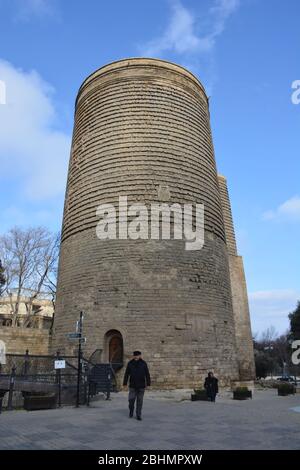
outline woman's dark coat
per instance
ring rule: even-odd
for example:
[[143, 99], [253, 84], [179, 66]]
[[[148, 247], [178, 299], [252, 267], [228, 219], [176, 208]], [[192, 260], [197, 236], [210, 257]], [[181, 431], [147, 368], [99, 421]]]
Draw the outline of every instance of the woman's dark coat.
[[214, 377], [206, 377], [204, 385], [205, 390], [206, 388], [207, 396], [210, 397], [215, 397], [218, 392], [218, 379]]

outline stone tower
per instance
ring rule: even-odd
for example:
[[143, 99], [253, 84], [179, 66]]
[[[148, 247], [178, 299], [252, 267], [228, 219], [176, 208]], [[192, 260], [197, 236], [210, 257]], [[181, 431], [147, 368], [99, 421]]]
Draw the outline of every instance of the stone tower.
[[[55, 322], [54, 348], [71, 352], [73, 345], [65, 336], [72, 331], [81, 309], [85, 313], [84, 334], [87, 338], [84, 354], [87, 358], [96, 353], [98, 361], [120, 363], [116, 370], [131, 356], [133, 350], [140, 349], [151, 370], [154, 388], [198, 387], [208, 370], [214, 370], [224, 385], [234, 381], [253, 379], [253, 356], [246, 289], [241, 258], [237, 256], [229, 201], [225, 179], [217, 175], [210, 127], [208, 103], [204, 88], [194, 75], [180, 66], [160, 60], [139, 58], [123, 60], [104, 66], [88, 77], [81, 86], [76, 100], [75, 121], [64, 211]], [[199, 251], [186, 251], [184, 240], [122, 239], [99, 240], [95, 232], [99, 219], [96, 210], [101, 203], [116, 206], [117, 222], [121, 216], [118, 210], [119, 196], [127, 196], [128, 205], [142, 202], [148, 209], [151, 203], [180, 204], [204, 203], [204, 247]]]

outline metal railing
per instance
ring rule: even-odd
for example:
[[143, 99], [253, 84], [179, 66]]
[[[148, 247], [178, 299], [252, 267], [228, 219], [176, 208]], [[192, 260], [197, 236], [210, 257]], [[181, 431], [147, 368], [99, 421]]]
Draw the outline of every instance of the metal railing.
[[[6, 364], [0, 364], [0, 410], [2, 403], [2, 399], [5, 393], [9, 392], [8, 404], [7, 409], [12, 409], [12, 400], [14, 391], [21, 390], [23, 394], [35, 394], [34, 390], [44, 390], [44, 392], [55, 389], [58, 396], [58, 406], [61, 406], [68, 394], [74, 398], [78, 376], [78, 356], [63, 356], [58, 351], [56, 355], [31, 355], [27, 349], [25, 354], [6, 354]], [[123, 363], [115, 363], [97, 364], [82, 356], [82, 364], [80, 376], [80, 388], [81, 402], [89, 405], [90, 396], [100, 393], [105, 393], [108, 400], [111, 392], [116, 390], [116, 375], [115, 370], [123, 366]], [[66, 369], [54, 369], [54, 360], [61, 359], [65, 360]]]

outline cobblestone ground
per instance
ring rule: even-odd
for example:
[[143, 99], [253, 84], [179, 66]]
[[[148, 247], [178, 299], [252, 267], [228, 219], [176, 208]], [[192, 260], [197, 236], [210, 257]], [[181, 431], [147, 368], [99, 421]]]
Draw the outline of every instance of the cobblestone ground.
[[226, 394], [222, 394], [217, 403], [182, 401], [182, 393], [146, 392], [143, 413], [143, 422], [128, 418], [127, 407], [127, 395], [124, 391], [113, 395], [111, 401], [100, 400], [92, 403], [90, 408], [82, 407], [78, 409], [67, 407], [61, 409], [29, 412], [21, 411], [3, 412], [0, 416], [0, 449], [122, 449], [195, 449], [199, 450], [214, 449], [300, 449], [300, 395], [285, 397], [278, 397], [275, 390], [255, 391], [254, 400], [234, 401]]

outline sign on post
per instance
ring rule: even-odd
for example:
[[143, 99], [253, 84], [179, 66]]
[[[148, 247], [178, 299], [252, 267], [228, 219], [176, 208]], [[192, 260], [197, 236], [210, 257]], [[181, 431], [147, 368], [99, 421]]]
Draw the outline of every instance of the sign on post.
[[64, 360], [55, 360], [54, 363], [54, 368], [57, 369], [64, 369], [66, 366], [66, 361]]
[[77, 333], [69, 333], [65, 336], [67, 336], [69, 340], [79, 340], [79, 343], [86, 343], [86, 338], [81, 336], [83, 335], [79, 332], [75, 332]]
[[73, 333], [68, 333], [67, 335], [68, 339], [77, 339], [81, 338], [81, 333], [77, 332]]

